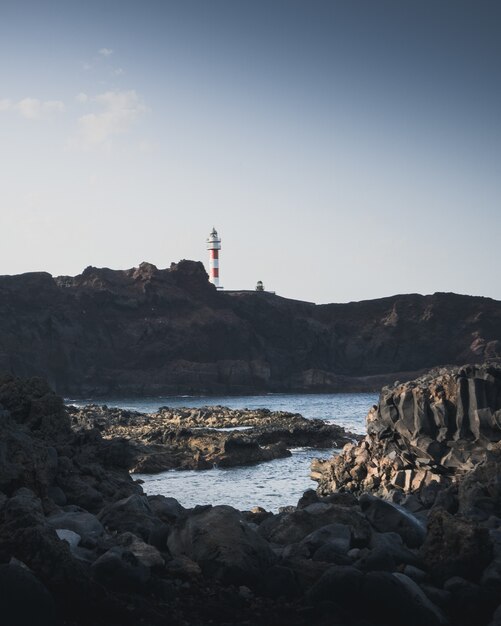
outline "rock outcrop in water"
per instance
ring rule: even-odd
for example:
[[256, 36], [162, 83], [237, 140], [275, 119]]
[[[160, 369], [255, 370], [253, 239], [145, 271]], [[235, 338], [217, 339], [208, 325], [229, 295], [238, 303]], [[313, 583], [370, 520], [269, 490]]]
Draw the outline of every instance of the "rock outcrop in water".
[[501, 520], [499, 480], [500, 458], [494, 452], [429, 505], [409, 494], [399, 506], [368, 494], [334, 493], [324, 497], [308, 490], [297, 504], [275, 515], [258, 508], [243, 513], [229, 506], [201, 506], [187, 511], [173, 498], [146, 495], [127, 473], [131, 445], [122, 439], [104, 440], [96, 427], [73, 431], [61, 400], [40, 380], [23, 381], [9, 377], [0, 380], [0, 614], [6, 626], [112, 626], [212, 624], [291, 625], [401, 626], [497, 626], [501, 608]]
[[130, 442], [131, 456], [131, 470], [135, 472], [154, 473], [170, 469], [208, 469], [214, 466], [228, 467], [253, 464], [291, 455], [290, 447], [340, 448], [359, 437], [334, 424], [328, 424], [321, 420], [309, 420], [300, 415], [286, 412], [273, 412], [266, 409], [250, 410], [233, 410], [226, 407], [204, 407], [200, 409], [177, 409], [161, 408], [157, 413], [147, 414], [115, 408], [92, 405], [79, 408], [70, 406], [68, 409], [74, 429], [98, 429], [105, 438], [123, 438]]
[[435, 366], [479, 361], [501, 355], [501, 303], [490, 299], [439, 293], [430, 296], [404, 295], [363, 302], [319, 305], [287, 299], [264, 292], [218, 292], [210, 283], [201, 263], [182, 261], [163, 271], [146, 262], [131, 270], [119, 271], [89, 267], [80, 276], [52, 278], [48, 273], [37, 273], [0, 277], [0, 370], [23, 376], [44, 376], [59, 393], [72, 396], [154, 395], [180, 393], [246, 393], [258, 391], [325, 391], [374, 390], [398, 378], [404, 380]]
[[328, 461], [314, 461], [312, 477], [319, 482], [319, 493], [327, 493], [340, 488], [358, 492], [371, 491], [388, 497], [392, 492], [403, 493], [423, 491], [423, 497], [433, 497], [439, 487], [456, 483], [460, 478], [501, 449], [501, 364], [494, 363], [434, 371], [413, 381], [384, 388], [381, 393], [379, 404], [370, 411], [367, 420], [367, 437], [356, 445], [347, 445], [341, 454]]

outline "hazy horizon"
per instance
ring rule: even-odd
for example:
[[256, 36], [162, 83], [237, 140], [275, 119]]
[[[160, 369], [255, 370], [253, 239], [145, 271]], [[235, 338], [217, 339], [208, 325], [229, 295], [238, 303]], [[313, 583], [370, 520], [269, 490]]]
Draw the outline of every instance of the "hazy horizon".
[[46, 270], [53, 275], [79, 275], [87, 265], [125, 270], [147, 260], [161, 269], [184, 258], [202, 261], [208, 269], [205, 240], [214, 225], [222, 238], [221, 283], [227, 289], [253, 289], [258, 279], [281, 296], [320, 303], [358, 301], [406, 293], [450, 292], [501, 299], [497, 268], [501, 262], [501, 40], [499, 36], [501, 5], [492, 0], [435, 2], [291, 0], [166, 0], [90, 0], [84, 4], [58, 0], [3, 0], [0, 4], [0, 163], [2, 172], [0, 190], [0, 275]]

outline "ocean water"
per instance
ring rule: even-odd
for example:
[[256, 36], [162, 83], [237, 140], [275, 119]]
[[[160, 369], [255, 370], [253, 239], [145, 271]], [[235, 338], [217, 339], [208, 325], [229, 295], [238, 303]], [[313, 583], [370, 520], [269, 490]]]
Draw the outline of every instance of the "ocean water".
[[[316, 488], [316, 483], [309, 478], [311, 459], [316, 458], [328, 458], [338, 451], [334, 449], [321, 449], [300, 448], [292, 450], [291, 457], [251, 466], [232, 468], [216, 468], [198, 471], [168, 471], [155, 475], [135, 474], [134, 478], [144, 481], [143, 488], [150, 495], [158, 494], [174, 497], [185, 507], [192, 507], [198, 504], [228, 504], [242, 510], [258, 506], [276, 512], [280, 506], [294, 505], [306, 489]], [[377, 403], [378, 395], [371, 393], [342, 393], [338, 394], [273, 394], [250, 396], [189, 397], [183, 396], [137, 398], [118, 398], [66, 400], [69, 404], [82, 405], [91, 403], [104, 404], [144, 412], [155, 412], [160, 406], [179, 407], [194, 407], [221, 405], [237, 409], [267, 408], [274, 411], [288, 411], [298, 413], [309, 419], [317, 418], [338, 424], [355, 433], [361, 434], [365, 432], [365, 418], [372, 405]]]

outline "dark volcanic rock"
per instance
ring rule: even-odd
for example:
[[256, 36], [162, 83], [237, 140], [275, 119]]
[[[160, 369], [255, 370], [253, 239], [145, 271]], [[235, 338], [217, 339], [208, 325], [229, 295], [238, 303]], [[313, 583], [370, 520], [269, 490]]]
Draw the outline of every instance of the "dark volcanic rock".
[[419, 547], [422, 543], [426, 534], [426, 530], [424, 524], [403, 508], [396, 506], [391, 503], [374, 497], [368, 494], [364, 494], [360, 499], [360, 504], [363, 512], [374, 528], [380, 532], [395, 532], [401, 537], [405, 544], [411, 547]]
[[113, 589], [121, 591], [129, 591], [143, 588], [149, 580], [150, 576], [150, 572], [148, 568], [139, 561], [131, 551], [117, 547], [113, 547], [95, 561], [92, 565], [92, 575], [96, 581]]
[[245, 584], [250, 582], [255, 584], [261, 572], [274, 563], [275, 557], [267, 542], [243, 520], [240, 512], [228, 506], [215, 506], [191, 515], [171, 532], [168, 539], [168, 548], [174, 556], [187, 556], [199, 564], [205, 575], [227, 583]]
[[282, 598], [280, 597], [292, 598], [300, 596], [301, 592], [297, 577], [294, 571], [290, 568], [279, 565], [275, 565], [266, 570], [263, 575], [259, 586], [262, 592], [266, 595], [273, 598]]
[[333, 566], [325, 572], [308, 593], [309, 602], [316, 602], [328, 599], [353, 614], [364, 617], [372, 623], [399, 626], [404, 623], [416, 626], [436, 626], [446, 622], [446, 618], [436, 606], [428, 600], [419, 587], [405, 575], [379, 571], [365, 574], [353, 567]]
[[290, 544], [301, 541], [311, 533], [329, 525], [336, 524], [347, 526], [350, 530], [352, 544], [357, 547], [367, 545], [369, 541], [371, 532], [369, 524], [357, 507], [345, 507], [324, 503], [317, 503], [290, 513], [283, 513], [263, 521], [259, 527], [259, 533], [271, 542], [283, 545]]
[[[358, 438], [339, 426], [305, 418], [300, 415], [281, 411], [273, 412], [266, 409], [248, 410], [236, 410], [221, 406], [192, 409], [183, 408], [177, 409], [162, 408], [157, 413], [146, 414], [103, 406], [90, 405], [80, 408], [68, 406], [73, 427], [79, 432], [86, 433], [99, 430], [103, 437], [114, 438], [108, 444], [115, 455], [117, 464], [128, 463], [128, 468], [137, 473], [155, 473], [170, 469], [209, 469], [215, 466], [228, 467], [252, 464], [290, 456], [289, 447], [341, 447], [346, 443]], [[119, 445], [125, 438], [133, 444], [129, 446]]]
[[492, 621], [489, 624], [489, 626], [501, 626], [501, 603], [496, 610], [492, 617]]
[[366, 617], [378, 623], [390, 626], [400, 626], [404, 623], [410, 626], [438, 626], [446, 622], [439, 609], [431, 603], [417, 585], [407, 577], [402, 574], [394, 574], [386, 572], [370, 572], [364, 577], [359, 601], [366, 607]]
[[265, 391], [323, 391], [375, 389], [398, 378], [402, 380], [434, 366], [484, 360], [501, 355], [501, 303], [490, 299], [439, 293], [427, 297], [413, 294], [355, 303], [320, 305], [286, 299], [267, 293], [220, 293], [210, 284], [202, 263], [183, 261], [161, 270], [148, 263], [123, 271], [88, 267], [80, 276], [53, 278], [44, 272], [0, 277], [0, 369], [22, 376], [44, 375], [59, 393], [76, 396], [125, 394], [214, 393]]
[[[103, 623], [132, 623], [126, 611], [122, 611], [118, 602], [99, 586], [94, 585], [87, 570], [87, 561], [76, 557], [85, 555], [94, 560], [98, 557], [92, 550], [100, 539], [102, 528], [91, 512], [74, 505], [91, 504], [91, 509], [120, 494], [131, 495], [139, 490], [125, 469], [104, 466], [101, 460], [106, 444], [96, 432], [91, 436], [74, 434], [61, 399], [54, 395], [45, 382], [36, 379], [25, 381], [4, 376], [0, 381], [0, 394], [2, 405], [0, 416], [0, 456], [2, 487], [6, 495], [0, 505], [0, 563], [23, 563], [54, 598], [57, 612], [63, 615], [77, 615], [81, 623], [94, 623], [95, 619], [89, 613], [100, 614]], [[33, 589], [34, 610], [40, 609], [39, 619], [30, 622], [58, 624], [57, 620], [47, 617], [50, 612], [49, 604], [43, 600], [44, 593], [35, 585]], [[81, 533], [82, 548], [63, 539], [66, 533], [75, 529]], [[50, 498], [55, 493], [63, 502], [74, 501], [62, 509]], [[19, 609], [20, 624], [31, 608], [27, 605]], [[14, 571], [12, 584], [17, 584]], [[2, 590], [10, 588], [6, 582]], [[17, 597], [14, 589], [11, 597]]]
[[[384, 532], [372, 534], [370, 543], [371, 553], [372, 557], [377, 552], [379, 556], [383, 555], [390, 558], [392, 562], [397, 565], [404, 564], [411, 566], [419, 564], [420, 560], [416, 552], [411, 550], [404, 545], [401, 535], [387, 529]], [[371, 569], [376, 569], [373, 565]]]
[[39, 626], [53, 626], [56, 622], [56, 609], [54, 601], [47, 589], [34, 575], [25, 568], [10, 564], [2, 564], [0, 568], [0, 614], [2, 622], [8, 626], [31, 626], [35, 624]]
[[488, 530], [479, 526], [473, 521], [451, 515], [440, 509], [432, 513], [429, 520], [427, 537], [422, 547], [422, 557], [435, 578], [439, 581], [443, 581], [455, 575], [471, 580], [477, 580], [492, 558], [493, 549]]
[[106, 505], [99, 514], [99, 519], [104, 526], [112, 530], [123, 532], [130, 532], [144, 539], [148, 539], [151, 533], [161, 525], [158, 519], [151, 508], [147, 497], [143, 495], [135, 494], [124, 499]]
[[47, 518], [48, 523], [55, 529], [67, 529], [76, 533], [82, 537], [97, 540], [104, 532], [104, 528], [98, 518], [92, 514], [85, 511], [69, 511], [58, 513]]
[[360, 600], [360, 594], [364, 576], [360, 570], [353, 567], [346, 566], [346, 567], [334, 565], [327, 570], [310, 590], [308, 594], [308, 600], [316, 602], [323, 600], [332, 600], [348, 608], [352, 608], [356, 607]]
[[[53, 444], [71, 435], [70, 423], [62, 402], [52, 391], [44, 380], [23, 381], [7, 375], [0, 376], [0, 489], [9, 495], [20, 486], [37, 489], [45, 493], [55, 479], [58, 468], [58, 453]], [[50, 436], [50, 445], [40, 442]]]
[[[2, 623], [85, 626], [110, 626], [212, 624], [286, 625], [410, 626], [484, 626], [498, 619], [493, 616], [501, 590], [501, 518], [497, 517], [499, 462], [497, 444], [459, 481], [432, 497], [414, 493], [401, 499], [402, 507], [367, 494], [358, 498], [354, 493], [334, 493], [324, 496], [308, 491], [299, 502], [276, 515], [258, 508], [242, 513], [229, 506], [204, 506], [186, 510], [173, 498], [145, 495], [126, 470], [131, 447], [165, 439], [166, 428], [158, 428], [157, 417], [111, 411], [111, 428], [139, 429], [145, 441], [137, 443], [121, 438], [102, 439], [109, 427], [101, 420], [106, 411], [72, 413], [76, 433], [60, 400], [40, 381], [18, 381], [9, 377], [0, 383], [3, 406], [0, 410], [0, 463], [5, 475], [0, 493], [0, 608]], [[251, 427], [259, 433], [273, 433], [273, 417], [264, 413], [257, 415], [244, 414], [245, 419], [263, 421]], [[211, 417], [228, 426], [239, 416], [230, 417], [220, 406]], [[301, 424], [297, 416], [285, 415], [283, 424]], [[177, 431], [196, 431], [191, 423], [189, 428], [177, 425]], [[168, 409], [161, 419], [170, 420]], [[197, 422], [198, 414], [187, 418]]]
[[465, 476], [458, 486], [459, 513], [478, 520], [488, 520], [492, 515], [501, 519], [501, 445], [497, 444], [487, 451], [486, 460]]
[[300, 545], [305, 546], [310, 555], [316, 554], [320, 548], [331, 547], [338, 554], [346, 554], [349, 550], [351, 546], [351, 530], [349, 526], [344, 524], [334, 523], [319, 528], [311, 533], [301, 540]]
[[501, 364], [489, 363], [478, 366], [474, 365], [437, 370], [408, 383], [397, 383], [382, 390], [378, 406], [373, 408], [367, 417], [368, 436], [359, 444], [345, 446], [342, 454], [328, 461], [313, 461], [312, 477], [319, 482], [319, 492], [325, 495], [338, 488], [356, 491], [371, 491], [386, 496], [392, 493], [420, 492], [424, 505], [432, 504], [441, 488], [457, 481], [474, 468], [478, 474], [471, 474], [460, 489], [461, 508], [476, 509], [478, 515], [485, 518], [500, 511], [500, 490], [498, 477], [501, 455]]

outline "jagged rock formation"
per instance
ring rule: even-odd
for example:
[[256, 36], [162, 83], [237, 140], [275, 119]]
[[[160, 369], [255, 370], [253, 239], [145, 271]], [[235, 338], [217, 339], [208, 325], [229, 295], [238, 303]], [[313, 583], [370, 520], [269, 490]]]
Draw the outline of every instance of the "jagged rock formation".
[[[90, 405], [80, 408], [69, 406], [68, 410], [74, 429], [98, 429], [105, 438], [123, 438], [130, 442], [131, 456], [130, 470], [140, 473], [155, 473], [170, 469], [208, 469], [214, 466], [228, 467], [251, 464], [289, 456], [291, 447], [340, 448], [358, 437], [333, 424], [327, 424], [320, 420], [309, 420], [300, 415], [286, 412], [272, 412], [266, 409], [250, 410], [234, 410], [220, 406], [197, 409], [170, 409], [164, 406], [157, 413], [147, 414], [103, 406]], [[241, 427], [245, 430], [231, 430]]]
[[[335, 493], [324, 497], [308, 490], [297, 504], [275, 515], [258, 508], [243, 513], [229, 506], [201, 506], [187, 511], [173, 498], [145, 494], [127, 473], [130, 445], [122, 439], [104, 440], [96, 428], [73, 431], [62, 401], [40, 380], [23, 381], [9, 377], [0, 379], [0, 615], [5, 625], [70, 626], [166, 626], [247, 624], [253, 626], [284, 624], [291, 626], [343, 624], [347, 626], [447, 626], [495, 626], [501, 594], [501, 517], [498, 456], [486, 460], [464, 476], [459, 489], [442, 491], [445, 496], [425, 505], [410, 495], [398, 506], [368, 494]], [[227, 418], [219, 408], [220, 421]]]
[[[418, 492], [425, 488], [430, 495], [437, 494], [437, 487], [451, 484], [478, 466], [480, 462], [501, 451], [501, 364], [493, 363], [438, 370], [408, 383], [397, 383], [382, 390], [379, 402], [367, 415], [367, 437], [357, 445], [348, 444], [339, 456], [327, 461], [313, 461], [312, 477], [319, 482], [319, 493], [328, 493], [339, 488], [360, 492], [371, 491], [387, 496], [396, 490], [403, 493]], [[489, 484], [486, 475], [481, 483]]]
[[43, 375], [60, 394], [81, 396], [103, 394], [233, 393], [261, 391], [326, 391], [376, 389], [398, 378], [404, 380], [437, 365], [482, 361], [501, 354], [501, 303], [490, 299], [446, 294], [423, 296], [414, 294], [346, 304], [317, 305], [282, 298], [265, 292], [219, 293], [209, 282], [202, 263], [182, 261], [163, 271], [146, 262], [131, 270], [119, 271], [89, 267], [80, 276], [53, 278], [44, 272], [0, 277], [0, 370], [23, 376]]

